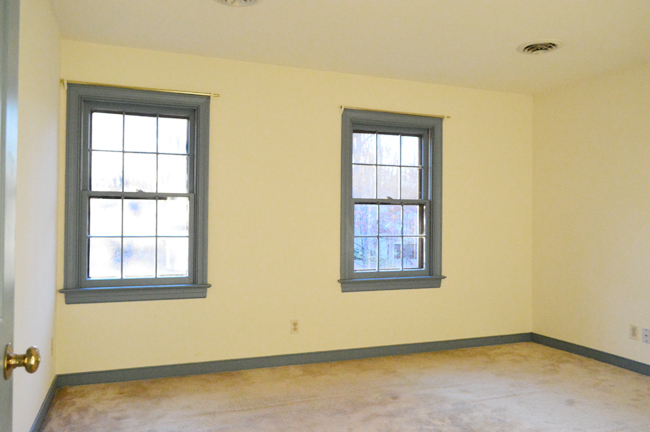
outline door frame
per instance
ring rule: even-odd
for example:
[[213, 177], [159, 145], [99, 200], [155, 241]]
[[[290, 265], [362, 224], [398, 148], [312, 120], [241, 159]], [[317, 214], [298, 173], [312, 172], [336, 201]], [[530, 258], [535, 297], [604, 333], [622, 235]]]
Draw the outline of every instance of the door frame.
[[[18, 71], [19, 32], [20, 0], [0, 0], [2, 9], [0, 39], [0, 351], [3, 358], [6, 345], [13, 342], [14, 326], [15, 245], [17, 160]], [[0, 374], [0, 430], [12, 432], [13, 390], [12, 380], [5, 380], [3, 374]]]

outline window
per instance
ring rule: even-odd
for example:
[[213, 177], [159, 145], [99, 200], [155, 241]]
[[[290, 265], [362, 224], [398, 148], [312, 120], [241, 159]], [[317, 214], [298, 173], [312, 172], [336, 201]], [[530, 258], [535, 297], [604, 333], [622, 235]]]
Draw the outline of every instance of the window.
[[343, 292], [440, 287], [443, 277], [441, 273], [442, 119], [422, 116], [344, 109], [342, 121], [341, 283]]
[[207, 296], [207, 214], [209, 98], [203, 96], [85, 85], [69, 84], [68, 91], [66, 169], [65, 285], [62, 291], [67, 303], [83, 303], [190, 298], [201, 298]]

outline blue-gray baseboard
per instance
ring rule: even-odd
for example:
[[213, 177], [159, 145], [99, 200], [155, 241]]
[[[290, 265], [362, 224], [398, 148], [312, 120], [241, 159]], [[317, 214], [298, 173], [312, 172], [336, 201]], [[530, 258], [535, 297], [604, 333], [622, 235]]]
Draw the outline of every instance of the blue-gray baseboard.
[[531, 341], [543, 345], [592, 359], [615, 366], [635, 372], [643, 375], [650, 376], [650, 365], [649, 365], [625, 358], [579, 345], [552, 338], [534, 333], [531, 333]]
[[517, 334], [433, 342], [407, 344], [293, 354], [182, 364], [135, 368], [58, 375], [54, 380], [30, 432], [39, 432], [58, 387], [117, 382], [195, 375], [271, 367], [317, 363], [419, 353], [524, 342], [533, 342], [606, 363], [645, 375], [650, 376], [650, 365], [638, 362], [589, 348], [533, 333]]
[[58, 378], [55, 376], [49, 389], [41, 406], [34, 422], [29, 432], [38, 432], [40, 431], [45, 420], [47, 414], [53, 401], [58, 387], [57, 382]]
[[434, 342], [430, 342], [328, 351], [249, 358], [147, 367], [59, 375], [57, 379], [57, 386], [70, 386], [128, 381], [194, 375], [271, 367], [350, 360], [386, 356], [428, 352], [473, 347], [514, 343], [519, 342], [531, 341], [531, 333]]

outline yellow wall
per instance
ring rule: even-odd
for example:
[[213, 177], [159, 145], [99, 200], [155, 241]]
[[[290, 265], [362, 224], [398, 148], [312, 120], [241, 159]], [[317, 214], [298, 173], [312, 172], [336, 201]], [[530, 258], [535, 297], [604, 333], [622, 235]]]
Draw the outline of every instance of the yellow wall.
[[650, 364], [650, 346], [628, 339], [629, 324], [650, 327], [650, 264], [650, 65], [603, 76], [546, 94], [534, 98], [534, 248], [533, 329], [538, 333]]
[[29, 431], [54, 377], [55, 371], [54, 358], [50, 355], [54, 326], [56, 265], [57, 167], [59, 111], [59, 99], [60, 39], [49, 1], [45, 0], [21, 0], [20, 18], [19, 68], [18, 161], [17, 196], [15, 330], [14, 344], [17, 352], [24, 352], [30, 345], [35, 345], [41, 350], [42, 362], [38, 372], [30, 376], [20, 369], [13, 374], [14, 390], [13, 431]]
[[[212, 102], [211, 123], [209, 250], [209, 281], [213, 284], [206, 299], [81, 305], [65, 305], [61, 293], [57, 298], [57, 373], [65, 373], [431, 341], [531, 332], [532, 248], [532, 100], [529, 96], [273, 66], [66, 41], [63, 42], [61, 74], [69, 80], [220, 93]], [[342, 294], [339, 283], [340, 169], [341, 105], [383, 110], [450, 115], [444, 124], [443, 273], [448, 276], [440, 289]], [[63, 225], [60, 221], [57, 286], [63, 286]], [[59, 217], [63, 215], [63, 164], [59, 176]], [[300, 334], [291, 335], [288, 327], [291, 319], [300, 319]]]

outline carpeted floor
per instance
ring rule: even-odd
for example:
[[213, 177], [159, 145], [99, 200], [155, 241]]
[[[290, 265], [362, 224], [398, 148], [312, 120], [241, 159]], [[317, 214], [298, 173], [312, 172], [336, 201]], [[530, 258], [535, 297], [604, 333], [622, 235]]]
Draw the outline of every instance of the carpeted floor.
[[650, 432], [650, 377], [645, 376], [533, 343], [507, 345], [351, 361], [253, 370], [177, 378], [60, 388], [42, 430], [49, 432], [62, 431], [200, 431], [371, 431], [376, 432], [399, 431], [509, 432], [524, 431], [579, 431], [600, 432], [627, 431]]

